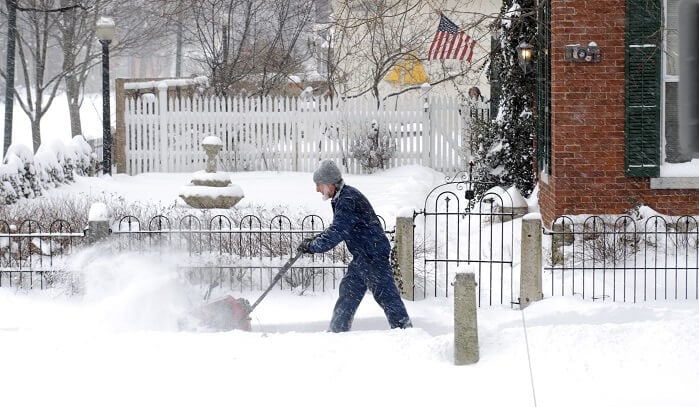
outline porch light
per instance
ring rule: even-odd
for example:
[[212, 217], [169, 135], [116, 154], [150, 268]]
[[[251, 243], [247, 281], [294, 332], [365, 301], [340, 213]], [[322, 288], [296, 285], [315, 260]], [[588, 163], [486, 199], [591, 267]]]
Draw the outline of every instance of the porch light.
[[525, 75], [531, 70], [533, 63], [532, 59], [533, 53], [534, 48], [525, 41], [523, 41], [517, 46], [516, 50], [519, 64], [522, 70]]

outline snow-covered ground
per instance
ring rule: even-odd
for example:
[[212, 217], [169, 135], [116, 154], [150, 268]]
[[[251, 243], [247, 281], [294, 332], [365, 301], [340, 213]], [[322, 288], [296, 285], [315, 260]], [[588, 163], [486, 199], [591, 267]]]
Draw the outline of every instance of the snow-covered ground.
[[[698, 406], [699, 396], [694, 386], [699, 382], [699, 301], [629, 304], [597, 303], [573, 297], [545, 299], [521, 312], [503, 305], [478, 309], [480, 362], [469, 366], [453, 365], [453, 299], [434, 298], [406, 304], [416, 328], [390, 331], [381, 310], [368, 295], [357, 313], [352, 332], [341, 334], [324, 333], [337, 293], [333, 291], [299, 294], [275, 290], [253, 311], [252, 332], [178, 332], [177, 319], [191, 304], [194, 290], [176, 277], [174, 258], [131, 254], [108, 255], [94, 248], [77, 254], [74, 261], [82, 267], [86, 289], [83, 296], [67, 297], [56, 291], [15, 292], [7, 287], [0, 289], [0, 387], [4, 406], [135, 406], [249, 405], [354, 406], [362, 405], [445, 406], [481, 405], [498, 406]], [[230, 174], [246, 195], [239, 207], [284, 207], [330, 217], [329, 203], [316, 192], [310, 173], [251, 172]], [[380, 214], [390, 220], [404, 207], [421, 208], [427, 192], [443, 180], [442, 174], [413, 165], [364, 176], [346, 176], [347, 182], [365, 192]], [[176, 204], [178, 188], [189, 181], [189, 174], [145, 174], [137, 176], [79, 178], [77, 182], [46, 193], [50, 197], [79, 194], [94, 199], [119, 196], [130, 202]], [[254, 301], [260, 292], [234, 294]]]
[[[84, 295], [68, 297], [58, 291], [17, 292], [7, 287], [0, 288], [0, 400], [4, 406], [218, 406], [222, 405], [361, 406], [387, 405], [410, 406], [634, 406], [699, 406], [699, 301], [650, 302], [638, 304], [595, 303], [575, 297], [546, 298], [521, 312], [502, 305], [478, 309], [480, 362], [469, 366], [453, 365], [453, 299], [434, 298], [406, 304], [416, 328], [390, 331], [381, 310], [368, 295], [358, 311], [352, 332], [339, 334], [324, 333], [337, 293], [333, 291], [299, 294], [275, 290], [253, 311], [252, 332], [178, 332], [177, 320], [200, 293], [177, 278], [175, 256], [112, 254], [93, 248], [76, 254], [73, 260], [81, 269], [85, 285]], [[290, 212], [331, 216], [330, 204], [320, 199], [309, 173], [255, 172], [230, 174], [233, 181], [246, 193], [238, 208], [285, 207]], [[153, 206], [177, 204], [179, 188], [189, 182], [189, 174], [145, 174], [82, 179], [46, 193], [48, 197], [70, 195], [92, 200], [122, 199]], [[388, 223], [404, 208], [422, 208], [429, 189], [443, 181], [443, 175], [416, 165], [365, 176], [346, 176], [347, 182], [363, 191]], [[45, 138], [70, 139], [65, 109], [60, 100], [43, 121]], [[85, 135], [90, 138], [100, 135], [101, 104], [90, 98], [83, 107]], [[16, 141], [29, 145], [28, 124], [16, 107], [14, 132]], [[260, 292], [234, 294], [254, 301]]]

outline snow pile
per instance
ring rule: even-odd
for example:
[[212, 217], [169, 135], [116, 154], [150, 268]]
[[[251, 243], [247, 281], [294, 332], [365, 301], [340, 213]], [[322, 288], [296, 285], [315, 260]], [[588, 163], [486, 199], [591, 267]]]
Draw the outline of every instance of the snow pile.
[[4, 163], [0, 165], [0, 203], [11, 204], [22, 198], [33, 198], [42, 195], [42, 191], [74, 181], [74, 175], [88, 175], [96, 162], [92, 149], [82, 136], [78, 135], [66, 144], [59, 140], [55, 139], [41, 145], [35, 155], [30, 148], [22, 144], [14, 144], [10, 146]]

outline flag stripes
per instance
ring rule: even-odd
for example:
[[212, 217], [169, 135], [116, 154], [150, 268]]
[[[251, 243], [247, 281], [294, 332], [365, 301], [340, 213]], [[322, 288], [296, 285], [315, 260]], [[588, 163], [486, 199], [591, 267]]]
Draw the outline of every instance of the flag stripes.
[[439, 25], [429, 49], [428, 54], [428, 60], [439, 59], [452, 59], [465, 60], [470, 62], [472, 58], [476, 42], [470, 36], [459, 30], [457, 25], [450, 20], [442, 14]]

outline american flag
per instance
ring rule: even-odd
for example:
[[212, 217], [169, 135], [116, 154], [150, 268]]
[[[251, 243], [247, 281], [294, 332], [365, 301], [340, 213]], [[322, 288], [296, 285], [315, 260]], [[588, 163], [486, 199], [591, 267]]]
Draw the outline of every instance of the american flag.
[[439, 59], [454, 59], [465, 60], [470, 62], [473, 55], [475, 45], [475, 41], [470, 36], [459, 30], [458, 26], [442, 14], [439, 25], [429, 49], [428, 60]]

